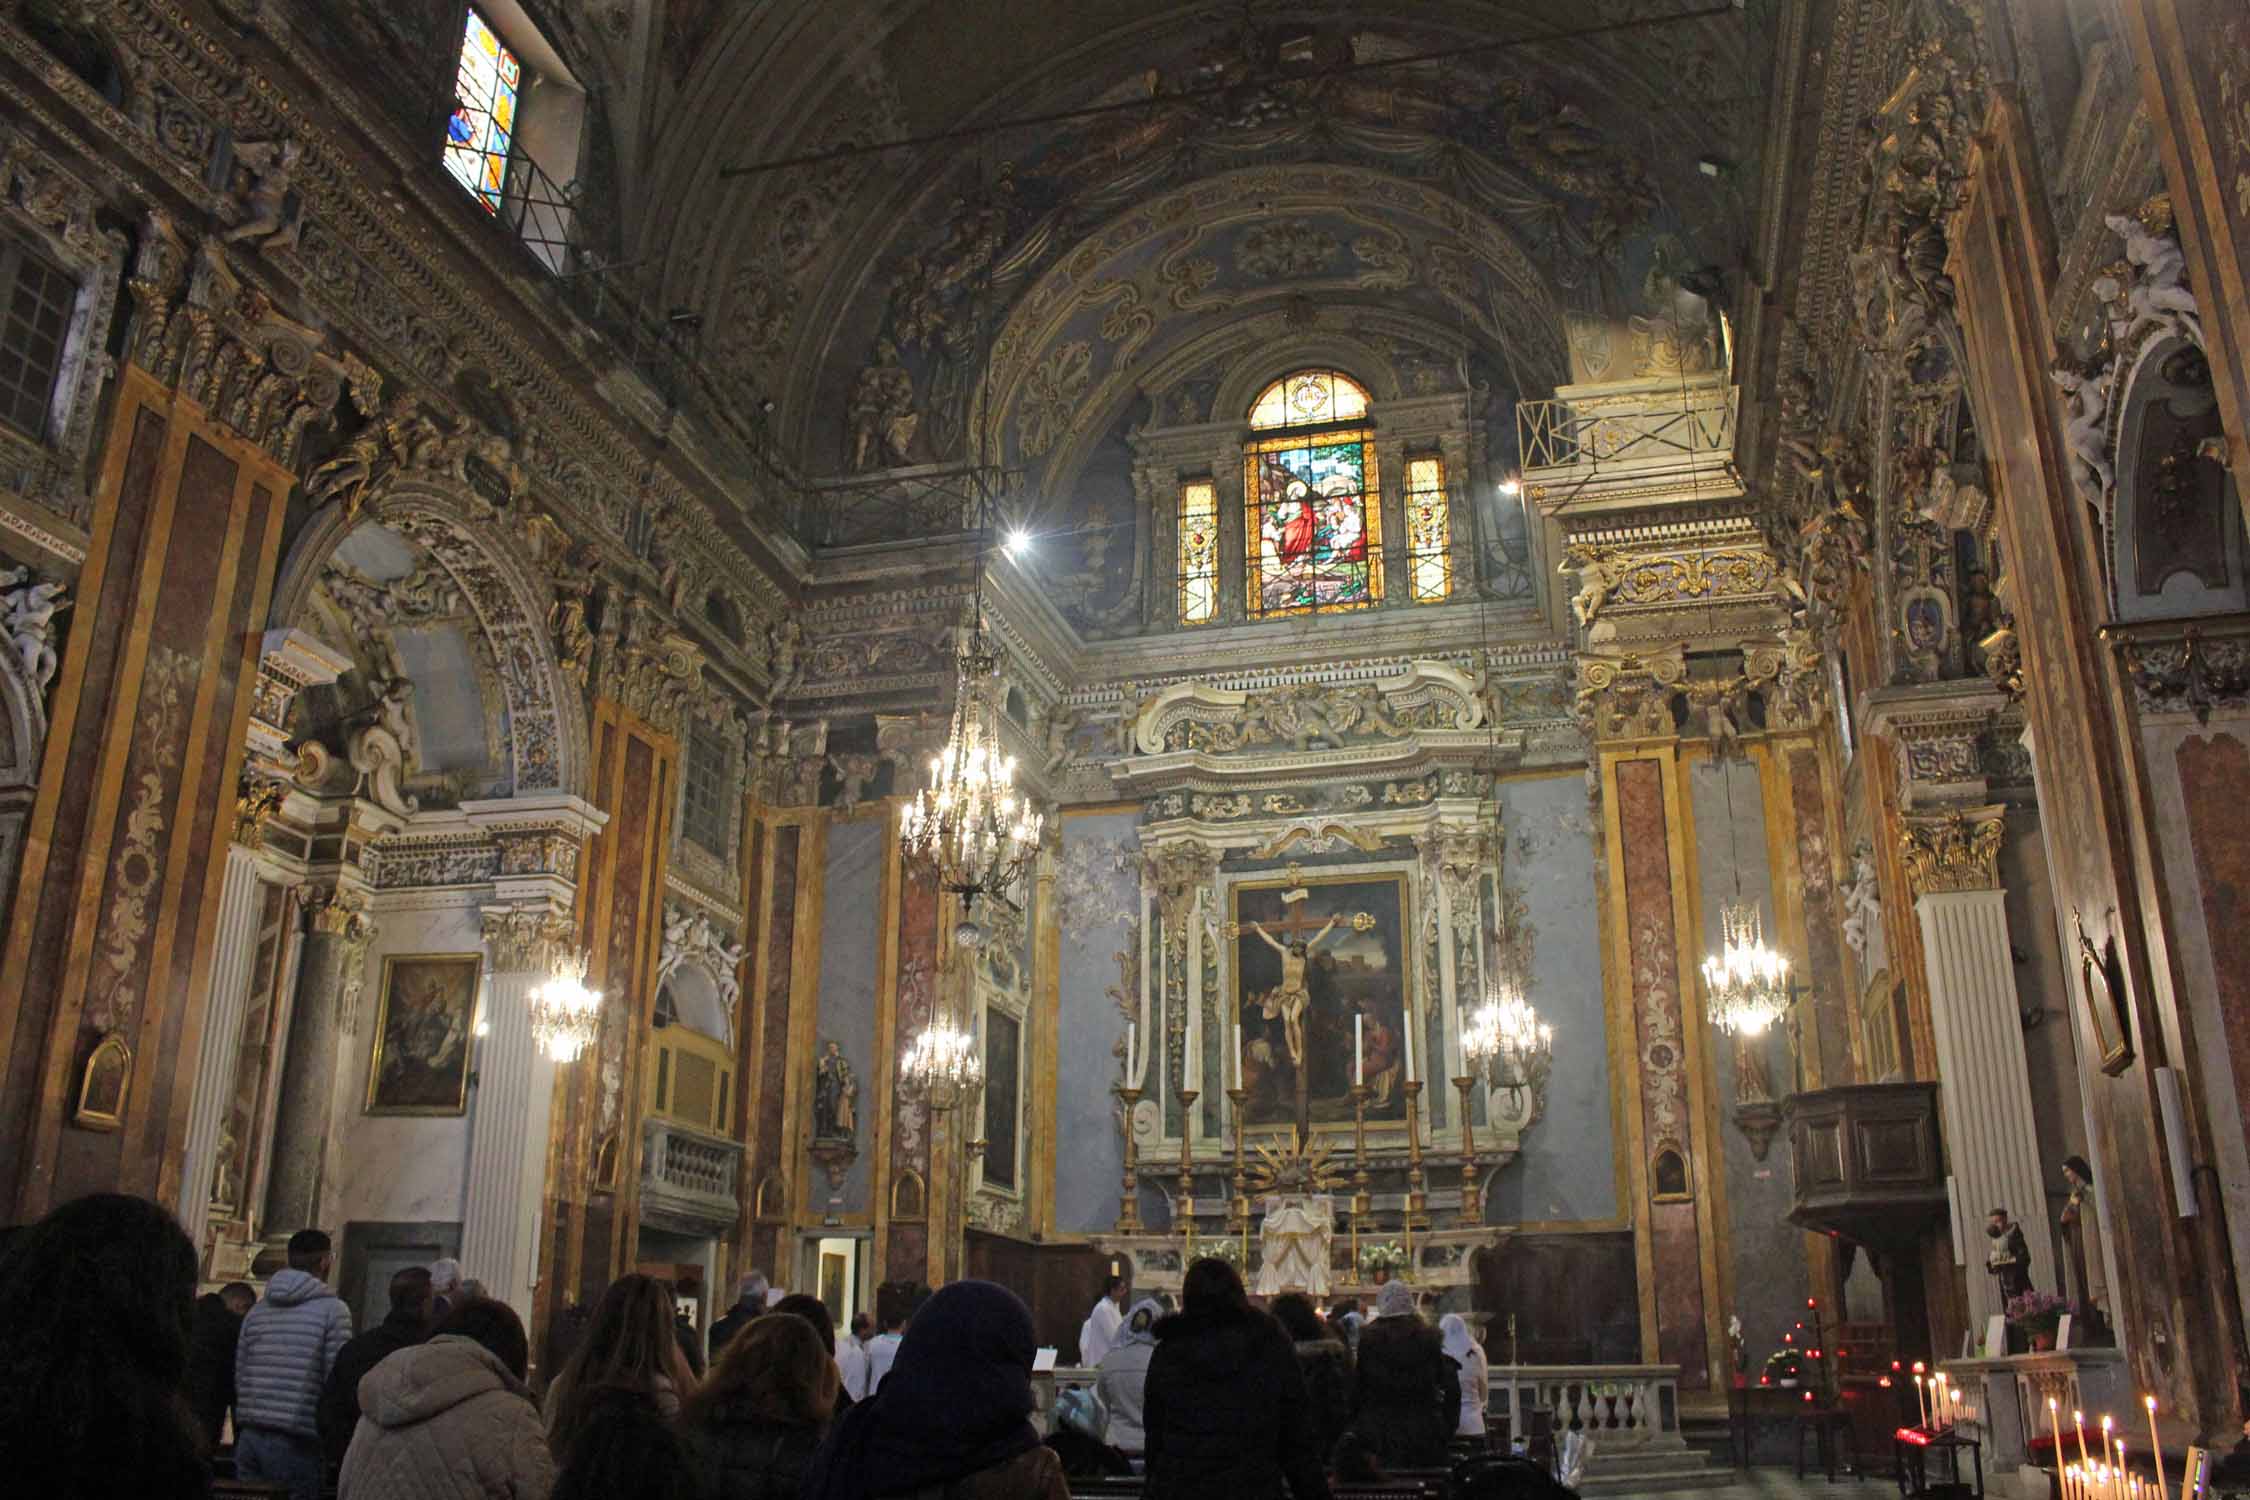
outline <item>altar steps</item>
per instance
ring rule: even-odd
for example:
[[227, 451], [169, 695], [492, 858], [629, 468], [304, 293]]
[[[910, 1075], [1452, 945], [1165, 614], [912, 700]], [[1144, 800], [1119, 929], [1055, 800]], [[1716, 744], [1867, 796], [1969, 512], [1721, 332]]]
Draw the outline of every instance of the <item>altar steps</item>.
[[1729, 1485], [1735, 1477], [1732, 1471], [1714, 1462], [1709, 1452], [1681, 1445], [1605, 1452], [1598, 1445], [1589, 1457], [1577, 1488], [1579, 1495], [1636, 1495]]

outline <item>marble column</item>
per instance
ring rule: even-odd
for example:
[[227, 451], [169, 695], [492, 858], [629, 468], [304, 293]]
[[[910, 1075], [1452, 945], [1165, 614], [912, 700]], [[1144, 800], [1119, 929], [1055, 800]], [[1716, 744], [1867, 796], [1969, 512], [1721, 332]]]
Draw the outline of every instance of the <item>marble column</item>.
[[1970, 1328], [1980, 1336], [1987, 1318], [2004, 1310], [1998, 1280], [1985, 1269], [1985, 1220], [1990, 1208], [2004, 1206], [2025, 1225], [2034, 1285], [2050, 1289], [2056, 1285], [2051, 1238], [2045, 1229], [2044, 1190], [2012, 955], [1997, 859], [2004, 835], [2003, 808], [1988, 806], [1908, 819], [1901, 839], [1925, 955], [1948, 1160], [1955, 1189], [1956, 1234], [1965, 1251]]
[[176, 1211], [184, 1227], [202, 1244], [218, 1143], [232, 1091], [263, 900], [256, 855], [241, 842], [233, 842], [227, 851], [210, 974], [208, 1003], [191, 1097], [186, 1148]]
[[548, 979], [554, 956], [570, 943], [573, 933], [568, 915], [547, 907], [486, 907], [483, 930], [490, 960], [484, 1017], [487, 1029], [477, 1045], [476, 1094], [469, 1124], [470, 1142], [460, 1257], [466, 1274], [485, 1282], [490, 1294], [520, 1309], [530, 1309], [537, 1273], [537, 1223], [545, 1182], [556, 1066], [536, 1044], [531, 1033], [528, 1003], [533, 990]]
[[349, 893], [333, 892], [314, 898], [289, 1023], [277, 1106], [266, 1204], [261, 1223], [269, 1238], [283, 1237], [303, 1227], [316, 1227], [323, 1161], [331, 1126], [331, 1110], [347, 990], [358, 977], [352, 970], [362, 961], [376, 928]]

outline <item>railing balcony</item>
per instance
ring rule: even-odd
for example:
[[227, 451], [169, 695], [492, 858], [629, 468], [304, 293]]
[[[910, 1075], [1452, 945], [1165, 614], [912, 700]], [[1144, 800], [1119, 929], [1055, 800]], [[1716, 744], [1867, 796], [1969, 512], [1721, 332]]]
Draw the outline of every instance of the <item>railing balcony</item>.
[[739, 1186], [744, 1149], [740, 1142], [653, 1115], [644, 1121], [641, 1197], [642, 1219], [656, 1227], [696, 1236], [731, 1230], [739, 1218]]
[[1489, 1376], [1490, 1410], [1507, 1414], [1510, 1433], [1525, 1432], [1525, 1413], [1531, 1409], [1552, 1410], [1555, 1429], [1581, 1431], [1600, 1452], [1685, 1448], [1678, 1416], [1678, 1366], [1636, 1364], [1508, 1367], [1494, 1363]]
[[1615, 489], [1643, 502], [1651, 485], [1682, 490], [1686, 496], [1736, 487], [1732, 468], [1739, 390], [1717, 374], [1563, 388], [1555, 399], [1521, 402], [1517, 408], [1519, 444], [1526, 498], [1549, 515], [1574, 502], [1604, 502]]

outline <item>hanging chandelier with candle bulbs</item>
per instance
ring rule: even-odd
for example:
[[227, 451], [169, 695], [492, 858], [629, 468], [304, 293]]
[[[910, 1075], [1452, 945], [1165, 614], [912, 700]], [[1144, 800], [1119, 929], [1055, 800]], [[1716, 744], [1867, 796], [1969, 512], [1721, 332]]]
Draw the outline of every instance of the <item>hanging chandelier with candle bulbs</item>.
[[603, 995], [584, 984], [588, 963], [586, 954], [557, 953], [549, 978], [531, 991], [527, 1001], [531, 1034], [536, 1045], [558, 1064], [572, 1063], [597, 1041]]
[[979, 895], [1007, 900], [1039, 847], [1044, 821], [1014, 784], [1016, 760], [999, 749], [988, 691], [997, 661], [983, 643], [981, 612], [971, 644], [959, 657], [954, 707], [946, 743], [930, 762], [930, 781], [903, 810], [901, 832], [906, 855], [934, 868], [942, 887], [963, 898], [964, 918]]
[[941, 1017], [915, 1037], [900, 1063], [899, 1085], [910, 1097], [917, 1098], [940, 1110], [954, 1107], [983, 1083], [983, 1064], [975, 1033], [953, 1024], [950, 1018]]
[[1789, 1007], [1789, 960], [1763, 943], [1761, 911], [1755, 903], [1727, 904], [1722, 911], [1722, 949], [1705, 957], [1701, 966], [1709, 1014], [1714, 1024], [1730, 1035], [1757, 1036], [1781, 1019]]
[[1493, 1086], [1515, 1094], [1535, 1084], [1552, 1063], [1553, 1027], [1542, 1022], [1537, 1010], [1512, 983], [1498, 979], [1486, 992], [1482, 1003], [1462, 1021], [1462, 1054], [1472, 1069], [1482, 1069]]

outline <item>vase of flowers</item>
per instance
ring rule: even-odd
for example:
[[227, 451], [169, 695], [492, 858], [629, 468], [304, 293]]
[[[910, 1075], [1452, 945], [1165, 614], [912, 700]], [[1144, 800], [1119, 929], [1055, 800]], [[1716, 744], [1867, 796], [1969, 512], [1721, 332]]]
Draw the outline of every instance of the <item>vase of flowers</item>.
[[2004, 1312], [2011, 1334], [2019, 1338], [2033, 1351], [2051, 1350], [2060, 1319], [2069, 1309], [2069, 1302], [2054, 1293], [2033, 1289], [2008, 1300]]
[[1406, 1271], [1408, 1262], [1405, 1251], [1397, 1242], [1390, 1242], [1364, 1247], [1360, 1253], [1358, 1266], [1372, 1284], [1380, 1286]]

